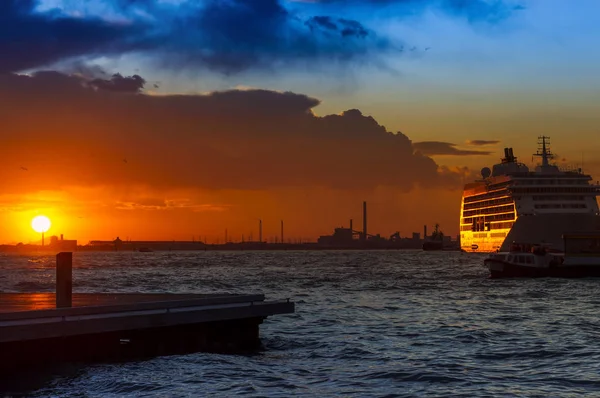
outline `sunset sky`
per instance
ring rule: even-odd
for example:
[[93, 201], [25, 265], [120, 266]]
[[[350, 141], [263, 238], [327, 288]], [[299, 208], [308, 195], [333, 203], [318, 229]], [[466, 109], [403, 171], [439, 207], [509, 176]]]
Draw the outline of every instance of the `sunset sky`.
[[287, 238], [316, 238], [353, 219], [359, 229], [363, 199], [369, 202], [369, 232], [388, 236], [398, 230], [403, 237], [438, 222], [445, 233], [457, 235], [462, 185], [499, 160], [504, 146], [512, 146], [519, 160], [531, 166], [539, 134], [549, 135], [560, 164], [580, 167], [600, 180], [600, 52], [597, 48], [599, 0], [175, 0], [1, 0], [0, 7], [0, 243], [32, 242], [41, 239], [30, 227], [33, 216], [46, 214], [54, 223], [47, 235], [62, 234], [83, 244], [92, 239], [194, 239], [223, 240], [225, 228], [233, 239], [258, 235], [258, 219], [263, 219], [264, 237], [277, 236], [281, 219], [285, 220]]

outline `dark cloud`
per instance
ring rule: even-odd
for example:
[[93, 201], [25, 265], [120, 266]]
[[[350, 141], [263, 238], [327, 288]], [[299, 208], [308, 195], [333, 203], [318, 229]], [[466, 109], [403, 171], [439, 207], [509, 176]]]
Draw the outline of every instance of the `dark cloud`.
[[516, 11], [524, 9], [523, 5], [514, 1], [496, 0], [442, 0], [441, 7], [445, 10], [456, 15], [465, 17], [471, 21], [475, 21], [484, 20], [490, 22], [497, 22], [507, 18]]
[[[13, 190], [25, 186], [31, 189], [58, 189], [62, 186], [150, 185], [159, 189], [259, 189], [318, 186], [343, 189], [372, 189], [379, 186], [389, 186], [408, 191], [416, 185], [424, 187], [459, 187], [460, 173], [439, 171], [438, 165], [430, 158], [414, 151], [411, 141], [402, 133], [390, 133], [374, 119], [354, 109], [338, 115], [316, 117], [311, 110], [320, 102], [306, 95], [261, 90], [216, 92], [209, 95], [173, 95], [167, 96], [123, 95], [90, 87], [89, 81], [80, 76], [66, 76], [52, 71], [30, 76], [0, 75], [0, 106], [3, 110], [3, 135], [6, 139], [0, 150], [3, 162], [10, 166], [0, 170], [0, 179]], [[29, 170], [27, 176], [12, 172], [25, 164]]]
[[[37, 0], [2, 0], [0, 6], [0, 73], [43, 67], [72, 57], [85, 56], [115, 55], [134, 51], [150, 53], [163, 66], [175, 68], [190, 68], [205, 67], [228, 74], [255, 68], [274, 70], [291, 65], [316, 66], [322, 62], [341, 61], [345, 63], [355, 61], [381, 63], [377, 56], [387, 52], [400, 52], [411, 45], [393, 42], [370, 29], [361, 21], [339, 16], [341, 4], [352, 4], [375, 10], [385, 4], [404, 6], [397, 12], [411, 15], [433, 8], [474, 21], [484, 20], [493, 21], [508, 17], [517, 7], [503, 0], [322, 0], [316, 5], [303, 2], [285, 2], [281, 0], [221, 0], [189, 1], [177, 4], [152, 0], [102, 0], [103, 5], [108, 5], [127, 22], [113, 22], [91, 17], [77, 17], [60, 9], [43, 12], [36, 11]], [[87, 8], [88, 1], [70, 3], [70, 11]], [[363, 17], [365, 12], [356, 12], [357, 16]]]
[[371, 33], [360, 24], [356, 21], [344, 19], [337, 19], [326, 16], [317, 16], [309, 19], [306, 24], [313, 32], [315, 31], [327, 34], [328, 33], [343, 37], [350, 37], [365, 38]]
[[134, 93], [139, 93], [143, 88], [146, 81], [138, 75], [134, 75], [128, 77], [124, 77], [119, 73], [113, 75], [110, 79], [104, 79], [96, 78], [89, 82], [91, 86], [101, 90], [106, 90], [115, 92]]
[[252, 68], [269, 68], [300, 63], [315, 65], [317, 61], [332, 60], [350, 61], [358, 58], [369, 61], [377, 52], [396, 49], [386, 39], [380, 38], [358, 21], [330, 16], [311, 16], [301, 17], [287, 9], [280, 0], [207, 0], [200, 5], [196, 1], [176, 5], [149, 0], [108, 0], [120, 14], [129, 19], [130, 23], [117, 23], [86, 17], [75, 17], [57, 10], [41, 13], [34, 9], [36, 2], [32, 0], [8, 0], [0, 5], [0, 72], [20, 71], [40, 67], [75, 56], [109, 55], [135, 51], [149, 52], [158, 62], [171, 67], [206, 67], [225, 73], [233, 73]]
[[472, 22], [480, 21], [497, 22], [505, 19], [509, 17], [516, 11], [524, 9], [523, 5], [515, 0], [406, 0], [317, 0], [318, 3], [326, 5], [330, 4], [338, 7], [342, 5], [357, 5], [367, 7], [400, 6], [406, 13], [406, 15], [412, 15], [427, 9], [440, 10], [453, 16], [466, 18]]
[[1, 0], [0, 5], [0, 73], [24, 70], [48, 64], [69, 57], [81, 55], [106, 54], [119, 53], [138, 47], [132, 40], [143, 31], [139, 26], [135, 25], [109, 23], [98, 19], [65, 17], [56, 12], [38, 13], [34, 9], [38, 1], [30, 0]]
[[500, 143], [502, 141], [496, 140], [467, 140], [466, 143], [467, 145], [476, 146], [482, 146], [495, 145]]
[[456, 148], [456, 144], [446, 142], [430, 141], [425, 141], [423, 142], [417, 142], [413, 143], [413, 148], [417, 151], [429, 156], [438, 155], [466, 156], [475, 155], [489, 155], [493, 152], [487, 151], [465, 150]]
[[[174, 29], [166, 33], [167, 37], [161, 39], [157, 49], [169, 55], [161, 58], [162, 62], [184, 66], [203, 66], [226, 73], [235, 73], [251, 68], [268, 68], [302, 64], [308, 66], [313, 66], [320, 61], [330, 60], [351, 62], [359, 59], [368, 61], [379, 52], [396, 49], [390, 42], [378, 36], [357, 21], [327, 16], [315, 16], [303, 18], [285, 8], [280, 0], [233, 0], [227, 1], [209, 0], [203, 8], [177, 18]], [[184, 37], [184, 40], [172, 40], [176, 37]]]

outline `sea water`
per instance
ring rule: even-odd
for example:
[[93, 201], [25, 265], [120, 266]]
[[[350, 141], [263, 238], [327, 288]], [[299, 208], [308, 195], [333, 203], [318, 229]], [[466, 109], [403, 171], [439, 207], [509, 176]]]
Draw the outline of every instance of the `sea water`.
[[[521, 279], [491, 280], [483, 266], [483, 255], [454, 252], [389, 251], [250, 251], [234, 252], [74, 253], [73, 283], [75, 292], [264, 293], [269, 300], [289, 298], [296, 303], [296, 314], [267, 317], [260, 330], [264, 350], [252, 355], [223, 355], [198, 353], [122, 363], [90, 364], [56, 371], [40, 380], [36, 375], [24, 375], [26, 393], [31, 396], [84, 397], [150, 396], [170, 397], [247, 395], [276, 397], [307, 396], [465, 397], [512, 396], [566, 397], [587, 394], [600, 397], [600, 279]], [[54, 257], [0, 255], [0, 292], [53, 291], [55, 282]]]

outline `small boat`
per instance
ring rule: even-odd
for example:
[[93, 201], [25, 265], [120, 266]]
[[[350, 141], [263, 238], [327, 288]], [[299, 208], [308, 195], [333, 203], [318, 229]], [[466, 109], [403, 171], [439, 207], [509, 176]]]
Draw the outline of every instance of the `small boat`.
[[600, 277], [600, 232], [589, 232], [582, 234], [563, 234], [565, 252], [559, 252], [552, 249], [549, 245], [539, 244], [513, 243], [508, 252], [499, 252], [489, 255], [484, 261], [484, 266], [489, 269], [491, 278], [519, 277], [556, 277], [567, 278]]

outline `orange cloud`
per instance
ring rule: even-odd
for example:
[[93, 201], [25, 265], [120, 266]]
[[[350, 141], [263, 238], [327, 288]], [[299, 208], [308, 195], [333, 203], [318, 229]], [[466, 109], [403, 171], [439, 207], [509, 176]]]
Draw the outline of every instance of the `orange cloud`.
[[471, 150], [459, 149], [456, 144], [446, 142], [434, 141], [426, 141], [422, 142], [417, 142], [412, 145], [417, 150], [426, 155], [433, 156], [438, 155], [461, 156], [489, 155], [493, 152], [487, 151]]
[[342, 114], [317, 117], [310, 112], [320, 101], [303, 95], [259, 90], [221, 92], [196, 96], [162, 96], [130, 95], [96, 90], [85, 85], [83, 79], [46, 71], [32, 76], [3, 75], [0, 79], [0, 100], [7, 116], [3, 121], [9, 139], [0, 151], [7, 166], [1, 177], [21, 186], [34, 185], [39, 189], [69, 185], [144, 184], [167, 187], [198, 187], [210, 189], [256, 189], [289, 186], [325, 186], [343, 189], [372, 188], [381, 185], [401, 186], [408, 191], [417, 184], [423, 186], [456, 185], [456, 180], [438, 174], [434, 160], [415, 152], [411, 142], [404, 134], [388, 132], [373, 119], [353, 109]]

